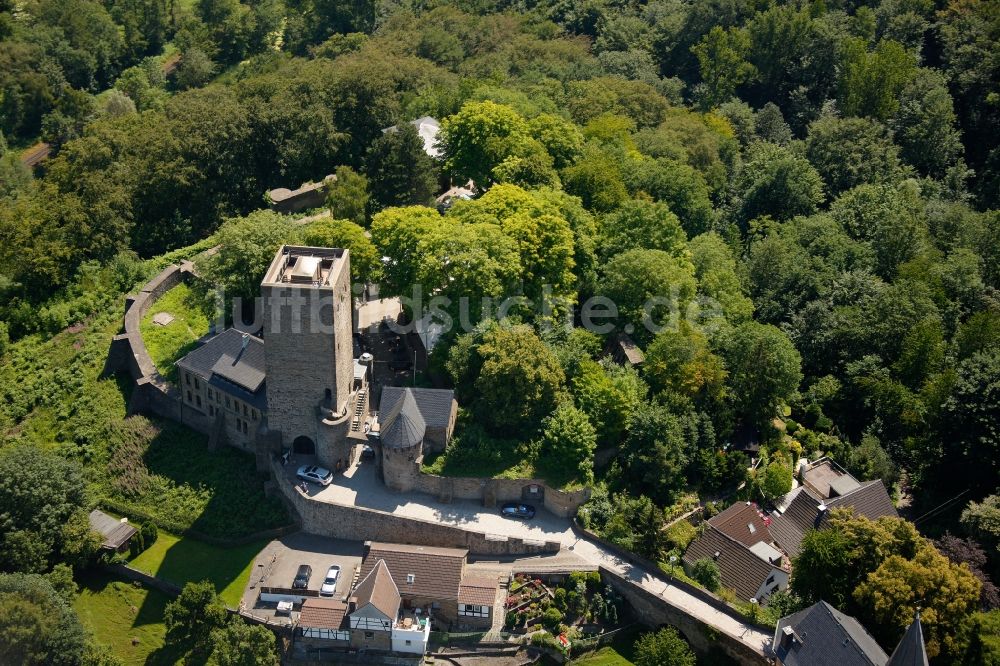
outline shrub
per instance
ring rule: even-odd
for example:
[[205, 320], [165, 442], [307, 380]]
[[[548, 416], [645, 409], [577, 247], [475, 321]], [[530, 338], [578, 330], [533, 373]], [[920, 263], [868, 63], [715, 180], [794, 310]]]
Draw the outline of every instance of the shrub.
[[697, 528], [686, 520], [680, 520], [667, 528], [666, 533], [672, 549], [676, 549], [680, 551], [686, 550], [688, 546], [697, 536]]
[[147, 521], [142, 526], [140, 529], [140, 535], [142, 536], [145, 548], [149, 548], [158, 539], [158, 529], [155, 523]]
[[554, 603], [555, 607], [563, 611], [567, 610], [566, 609], [566, 596], [567, 592], [565, 588], [559, 587], [554, 592]]
[[557, 633], [564, 614], [555, 608], [548, 608], [543, 614], [541, 618], [541, 622], [546, 629], [553, 633]]
[[717, 564], [714, 560], [708, 558], [704, 558], [695, 562], [692, 571], [692, 577], [703, 586], [712, 591], [715, 591], [719, 589], [721, 578], [721, 573]]

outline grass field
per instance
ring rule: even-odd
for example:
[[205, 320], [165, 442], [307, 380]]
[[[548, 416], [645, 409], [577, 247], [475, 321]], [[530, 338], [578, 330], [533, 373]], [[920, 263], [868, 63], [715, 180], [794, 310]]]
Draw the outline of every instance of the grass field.
[[255, 556], [265, 545], [266, 541], [254, 542], [247, 545], [230, 548], [224, 548], [205, 543], [189, 537], [181, 537], [162, 530], [157, 540], [152, 546], [130, 562], [130, 566], [182, 586], [188, 582], [195, 582], [207, 579], [214, 583], [217, 591], [228, 606], [237, 608], [250, 574]]
[[[209, 331], [211, 309], [203, 296], [186, 284], [182, 283], [166, 292], [147, 312], [140, 325], [140, 330], [150, 356], [160, 373], [172, 381], [176, 374], [174, 363], [194, 347], [195, 342]], [[164, 327], [153, 323], [153, 317], [160, 313], [167, 313], [175, 318]]]
[[108, 645], [127, 665], [152, 664], [174, 664], [180, 655], [173, 655], [164, 649], [165, 628], [163, 622], [163, 609], [170, 599], [163, 593], [114, 579], [101, 572], [88, 572], [79, 580], [80, 592], [74, 606], [85, 628], [92, 633], [98, 643]]
[[615, 637], [611, 643], [574, 659], [569, 663], [573, 666], [633, 666], [634, 644], [640, 633], [632, 629], [625, 629]]

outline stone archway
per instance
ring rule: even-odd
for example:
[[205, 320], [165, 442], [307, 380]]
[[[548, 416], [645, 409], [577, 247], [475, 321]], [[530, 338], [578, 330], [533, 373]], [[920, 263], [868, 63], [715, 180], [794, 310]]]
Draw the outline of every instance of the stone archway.
[[304, 455], [316, 455], [316, 449], [315, 444], [311, 438], [303, 435], [296, 438], [292, 444], [292, 449], [294, 453]]

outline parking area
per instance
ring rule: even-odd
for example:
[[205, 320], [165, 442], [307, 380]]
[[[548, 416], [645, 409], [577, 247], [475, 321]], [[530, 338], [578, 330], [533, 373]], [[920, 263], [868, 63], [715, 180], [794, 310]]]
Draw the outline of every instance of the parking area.
[[272, 541], [257, 555], [243, 598], [243, 607], [255, 615], [273, 617], [276, 613], [276, 604], [272, 602], [263, 602], [259, 599], [262, 588], [290, 589], [300, 565], [308, 565], [313, 569], [306, 590], [318, 592], [329, 568], [334, 565], [340, 566], [341, 571], [333, 597], [342, 599], [350, 590], [360, 566], [364, 547], [362, 541], [350, 541], [326, 538], [299, 532]]

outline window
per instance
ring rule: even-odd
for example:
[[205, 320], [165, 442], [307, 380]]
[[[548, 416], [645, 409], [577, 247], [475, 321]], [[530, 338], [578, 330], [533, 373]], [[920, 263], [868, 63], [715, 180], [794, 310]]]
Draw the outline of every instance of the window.
[[459, 604], [459, 615], [470, 617], [476, 617], [485, 618], [489, 617], [490, 608], [488, 606], [467, 604]]
[[200, 386], [199, 381], [197, 377], [195, 377], [194, 381], [194, 385], [195, 389], [200, 389]]
[[192, 402], [192, 395], [190, 390], [188, 390], [187, 393], [187, 400], [188, 402]]
[[242, 430], [244, 434], [248, 434], [248, 425], [247, 421], [244, 420], [242, 424]]
[[185, 373], [185, 378], [186, 384], [190, 386], [191, 384], [191, 376], [189, 373]]
[[229, 409], [231, 408], [229, 395], [228, 397], [227, 395], [225, 399], [226, 408]]
[[374, 637], [374, 632], [372, 631], [365, 631], [365, 637], [366, 639], [370, 639]]
[[431, 606], [433, 610], [434, 609], [440, 609], [440, 603], [438, 602], [433, 602]]
[[415, 575], [411, 573], [407, 575], [406, 581], [409, 585], [415, 582]]
[[213, 405], [209, 405], [209, 414], [210, 416], [214, 416], [215, 412], [214, 407]]
[[248, 408], [246, 404], [244, 403], [242, 407], [243, 407], [243, 413], [244, 417], [248, 416]]
[[252, 419], [253, 421], [257, 421], [258, 417], [257, 413], [255, 409], [252, 409], [251, 412]]
[[752, 523], [748, 523], [749, 532], [752, 534], [753, 534], [756, 532], [756, 528], [755, 527]]
[[201, 408], [202, 406], [202, 401], [200, 396], [196, 396], [196, 402], [198, 407]]
[[771, 585], [774, 581], [774, 576], [773, 574], [766, 580], [765, 585], [766, 586]]
[[411, 644], [411, 640], [406, 640], [405, 643], [406, 646], [410, 646]]
[[207, 391], [207, 395], [209, 400], [212, 400], [213, 398], [213, 390], [210, 388], [208, 388]]

